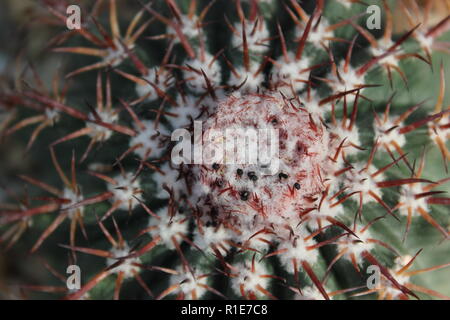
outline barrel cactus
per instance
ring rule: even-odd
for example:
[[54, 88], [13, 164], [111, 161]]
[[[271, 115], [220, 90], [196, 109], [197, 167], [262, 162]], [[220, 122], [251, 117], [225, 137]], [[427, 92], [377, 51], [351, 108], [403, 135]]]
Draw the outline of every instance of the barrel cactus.
[[[0, 197], [1, 293], [2, 298], [139, 299], [449, 299], [450, 288], [443, 279], [449, 274], [449, 176], [450, 96], [447, 92], [450, 15], [450, 3], [445, 0], [360, 1], [346, 0], [237, 0], [79, 1], [75, 7], [64, 1], [42, 0], [28, 9], [24, 23], [13, 17], [13, 1], [7, 11], [14, 31], [23, 35], [5, 57], [10, 61], [3, 66], [0, 99], [2, 177]], [[261, 157], [273, 148], [267, 163]]]

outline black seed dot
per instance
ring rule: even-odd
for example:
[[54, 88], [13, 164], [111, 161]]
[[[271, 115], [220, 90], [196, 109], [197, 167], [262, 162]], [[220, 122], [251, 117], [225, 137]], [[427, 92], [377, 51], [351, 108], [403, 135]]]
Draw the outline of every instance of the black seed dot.
[[288, 177], [288, 175], [284, 173], [280, 173], [279, 176], [280, 179], [287, 179]]
[[218, 170], [220, 168], [219, 164], [215, 163], [212, 165], [212, 167], [214, 170]]
[[258, 180], [258, 178], [255, 173], [255, 172], [252, 171], [248, 173], [248, 178], [249, 176], [250, 180], [254, 181]]
[[271, 121], [272, 124], [275, 125], [279, 122], [278, 121], [276, 118], [273, 118]]
[[297, 190], [300, 190], [301, 187], [299, 183], [295, 183], [294, 186]]
[[237, 169], [237, 174], [238, 176], [242, 176], [243, 174], [243, 170], [241, 169]]
[[218, 187], [222, 187], [224, 184], [223, 180], [219, 179], [216, 180], [216, 184]]
[[244, 201], [248, 200], [249, 194], [249, 192], [247, 191], [243, 191], [241, 192], [240, 193], [240, 198], [243, 202]]

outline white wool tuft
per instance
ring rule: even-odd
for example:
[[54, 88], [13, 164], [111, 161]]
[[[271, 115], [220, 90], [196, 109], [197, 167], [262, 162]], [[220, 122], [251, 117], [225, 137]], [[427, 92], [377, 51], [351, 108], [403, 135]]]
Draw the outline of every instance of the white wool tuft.
[[231, 73], [229, 81], [228, 81], [230, 86], [237, 86], [235, 87], [241, 86], [239, 91], [246, 92], [255, 92], [259, 89], [261, 89], [264, 80], [264, 76], [262, 72], [260, 72], [256, 75], [259, 66], [253, 63], [250, 65], [250, 70], [246, 70], [243, 66], [236, 68], [237, 75]]
[[132, 50], [134, 49], [134, 45], [132, 44], [127, 47], [125, 47], [124, 43], [118, 40], [119, 39], [114, 39], [113, 42], [114, 42], [114, 46], [115, 48], [108, 47], [107, 50], [107, 55], [103, 58], [103, 62], [108, 65], [115, 67], [119, 66], [124, 60], [128, 58], [128, 51]]
[[172, 189], [174, 193], [174, 196], [177, 200], [186, 190], [186, 184], [184, 179], [180, 177], [180, 173], [177, 167], [171, 167], [169, 163], [164, 163], [160, 168], [164, 173], [164, 175], [157, 171], [153, 175], [156, 185], [156, 189], [158, 192], [154, 195], [158, 198], [163, 199], [169, 199], [170, 195], [163, 186], [167, 186], [170, 189]]
[[[61, 210], [62, 208], [64, 210], [65, 207], [69, 207], [73, 205], [82, 201], [83, 197], [81, 193], [79, 192], [75, 192], [71, 189], [65, 187], [62, 198], [70, 201], [70, 203], [65, 204], [61, 206]], [[80, 212], [82, 216], [84, 211], [84, 206], [79, 208], [71, 209], [66, 210], [67, 213], [70, 218], [73, 218], [76, 213], [76, 212]]]
[[[172, 86], [174, 81], [173, 76], [169, 70], [164, 68], [150, 68], [147, 75], [142, 77], [151, 83], [142, 84], [138, 83], [136, 85], [136, 92], [139, 97], [143, 97], [146, 96], [147, 101], [152, 101], [157, 99], [159, 97], [157, 91], [154, 86], [163, 92], [167, 92]], [[152, 83], [153, 85], [149, 84]]]
[[219, 85], [222, 77], [221, 68], [216, 58], [215, 61], [213, 56], [207, 52], [205, 52], [200, 54], [198, 58], [192, 59], [186, 61], [185, 66], [190, 69], [188, 70], [183, 69], [183, 76], [189, 89], [198, 94], [206, 92], [208, 89], [207, 85], [206, 80], [202, 72], [203, 71], [209, 80], [210, 84], [213, 88]]
[[[99, 141], [103, 142], [109, 139], [113, 132], [111, 129], [105, 127], [92, 122], [86, 122], [86, 127], [93, 129], [89, 134], [90, 137]], [[116, 124], [119, 119], [118, 112], [113, 109], [105, 109], [101, 111], [96, 111], [98, 116], [103, 123], [112, 124]], [[90, 113], [88, 116], [89, 120], [93, 121], [97, 120], [94, 114]]]
[[304, 260], [310, 265], [316, 264], [318, 257], [318, 252], [316, 249], [308, 250], [307, 246], [312, 246], [316, 243], [313, 239], [304, 240], [307, 235], [305, 230], [301, 235], [296, 235], [292, 237], [292, 239], [282, 241], [276, 250], [280, 250], [287, 249], [287, 251], [282, 253], [278, 255], [280, 259], [281, 264], [284, 266], [285, 270], [292, 274], [294, 273], [294, 265], [293, 261], [295, 260], [297, 265], [297, 270], [301, 269], [301, 265]]
[[[264, 19], [261, 18], [254, 21], [245, 20], [245, 30], [247, 41], [248, 48], [251, 53], [262, 53], [267, 51], [270, 35], [268, 30]], [[238, 47], [243, 51], [242, 22], [234, 23], [234, 27], [237, 33], [233, 33], [232, 42], [232, 47]], [[255, 29], [255, 23], [257, 24]]]
[[362, 230], [364, 226], [357, 224], [355, 230], [355, 234], [360, 238], [358, 239], [352, 235], [348, 235], [340, 238], [337, 243], [338, 243], [337, 248], [338, 252], [341, 252], [343, 250], [347, 250], [343, 257], [351, 262], [351, 255], [354, 255], [357, 263], [359, 264], [363, 263], [363, 259], [362, 254], [366, 251], [370, 252], [374, 247], [374, 243], [368, 241], [371, 237], [370, 231], [367, 229], [362, 232], [356, 230]]
[[194, 272], [194, 277], [191, 272], [186, 272], [182, 267], [178, 267], [176, 270], [179, 274], [171, 276], [170, 281], [170, 286], [177, 284], [179, 285], [174, 292], [178, 294], [182, 293], [186, 299], [199, 299], [203, 297], [207, 293], [207, 289], [204, 287], [208, 285], [208, 276], [205, 274], [197, 274], [195, 269]]
[[155, 159], [161, 157], [163, 153], [167, 148], [167, 144], [166, 140], [164, 136], [168, 135], [167, 129], [161, 124], [159, 124], [158, 128], [155, 128], [155, 122], [152, 120], [145, 120], [141, 121], [144, 124], [145, 128], [143, 131], [139, 126], [135, 126], [135, 130], [139, 133], [136, 136], [131, 138], [129, 143], [130, 147], [138, 145], [143, 145], [133, 152], [138, 155], [142, 160], [146, 160], [149, 158]]
[[156, 213], [160, 219], [157, 219], [151, 216], [149, 222], [149, 227], [153, 227], [149, 232], [152, 238], [161, 237], [161, 244], [163, 244], [168, 248], [172, 250], [175, 249], [175, 245], [173, 239], [179, 244], [184, 241], [182, 236], [187, 236], [189, 225], [189, 219], [182, 215], [178, 213], [173, 217], [169, 216], [168, 208], [164, 207], [156, 212]]
[[139, 196], [141, 191], [139, 179], [133, 179], [133, 174], [129, 173], [124, 174], [126, 175], [119, 175], [113, 178], [117, 183], [116, 185], [108, 184], [108, 190], [113, 193], [113, 197], [112, 202], [120, 201], [121, 203], [118, 209], [125, 210], [133, 209], [139, 202], [134, 198]]
[[252, 261], [247, 261], [237, 264], [232, 267], [237, 271], [236, 276], [231, 279], [231, 287], [237, 295], [241, 295], [241, 285], [243, 288], [243, 292], [247, 295], [251, 293], [262, 298], [266, 297], [258, 288], [258, 286], [263, 288], [267, 290], [269, 283], [269, 278], [263, 276], [270, 275], [264, 263], [255, 260], [254, 266], [254, 270], [252, 270]]
[[296, 92], [300, 91], [306, 87], [306, 82], [309, 80], [310, 72], [305, 70], [311, 66], [309, 58], [302, 58], [298, 60], [296, 59], [294, 54], [290, 52], [288, 55], [288, 63], [283, 56], [278, 59], [275, 64], [276, 70], [274, 70], [274, 82], [277, 83], [277, 88], [283, 89], [283, 93], [287, 94], [287, 96], [292, 96], [292, 88]]
[[[135, 263], [140, 264], [141, 262], [139, 258], [128, 258], [123, 260], [123, 263], [111, 270], [111, 273], [116, 273], [123, 272], [125, 279], [133, 277], [135, 272], [140, 272], [140, 268], [132, 264]], [[107, 266], [110, 266], [120, 261], [117, 259], [128, 256], [130, 254], [130, 250], [129, 246], [125, 242], [123, 248], [113, 248], [109, 251], [113, 254], [114, 258], [107, 258]]]

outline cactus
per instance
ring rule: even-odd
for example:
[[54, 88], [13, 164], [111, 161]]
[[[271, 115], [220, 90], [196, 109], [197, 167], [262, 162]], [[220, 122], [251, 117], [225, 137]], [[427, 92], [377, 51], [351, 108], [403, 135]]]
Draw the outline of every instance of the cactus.
[[[131, 299], [407, 299], [449, 299], [450, 289], [443, 280], [449, 271], [448, 244], [450, 220], [448, 206], [450, 111], [446, 87], [449, 45], [450, 3], [445, 0], [422, 1], [294, 0], [241, 0], [79, 1], [81, 19], [79, 28], [68, 30], [66, 1], [41, 0], [24, 28], [30, 34], [42, 28], [45, 40], [41, 53], [28, 60], [20, 53], [6, 69], [0, 100], [1, 109], [2, 191], [0, 195], [0, 244], [5, 267], [0, 292], [4, 298]], [[226, 140], [227, 152], [248, 151], [247, 156], [261, 156], [261, 150], [252, 148], [251, 137], [239, 146], [230, 142], [249, 129], [276, 132], [278, 148], [276, 168], [257, 162], [223, 161], [207, 151], [219, 150]], [[80, 267], [81, 287], [72, 287], [67, 280], [68, 265]], [[368, 23], [377, 13], [379, 8], [381, 29], [368, 28]], [[198, 162], [196, 145], [203, 141], [203, 152]], [[269, 138], [258, 142], [258, 146], [271, 149]], [[233, 128], [232, 136], [213, 135]], [[26, 39], [18, 44], [27, 47]]]

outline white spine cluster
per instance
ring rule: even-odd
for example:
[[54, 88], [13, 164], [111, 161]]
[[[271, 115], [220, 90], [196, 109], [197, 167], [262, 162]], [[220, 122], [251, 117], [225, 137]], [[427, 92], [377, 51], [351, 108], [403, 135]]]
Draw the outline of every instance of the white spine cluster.
[[134, 274], [140, 272], [140, 268], [133, 264], [140, 264], [141, 262], [139, 258], [130, 258], [120, 259], [126, 257], [130, 254], [130, 248], [125, 242], [121, 248], [113, 247], [110, 251], [114, 258], [107, 258], [107, 266], [111, 266], [121, 260], [123, 262], [112, 269], [111, 268], [111, 273], [117, 274], [121, 271], [124, 275], [124, 279], [126, 279], [134, 277]]
[[301, 289], [301, 293], [300, 291], [295, 294], [294, 299], [297, 300], [325, 300], [325, 299], [321, 293], [316, 287], [308, 286]]
[[394, 119], [389, 118], [381, 123], [377, 122], [379, 121], [374, 121], [375, 136], [374, 140], [379, 142], [382, 145], [390, 146], [395, 145], [399, 147], [403, 147], [406, 143], [406, 139], [404, 135], [399, 132], [402, 123], [396, 124]]
[[117, 39], [113, 39], [114, 45], [114, 47], [109, 47], [105, 50], [107, 50], [107, 54], [103, 59], [103, 63], [104, 61], [105, 65], [109, 65], [113, 67], [116, 67], [120, 65], [124, 60], [128, 58], [128, 51], [132, 50], [134, 49], [134, 45], [132, 44], [125, 48], [125, 44]]
[[155, 100], [159, 97], [157, 88], [163, 92], [167, 92], [173, 85], [173, 76], [170, 70], [166, 68], [149, 68], [146, 76], [145, 74], [142, 78], [149, 82], [145, 84], [139, 83], [136, 84], [136, 92], [139, 97], [146, 97], [146, 100], [151, 101]]
[[221, 69], [217, 59], [206, 51], [199, 54], [198, 58], [187, 60], [186, 63], [186, 68], [188, 69], [183, 69], [183, 76], [189, 89], [198, 94], [206, 92], [208, 90], [207, 83], [205, 77], [205, 75], [213, 88], [219, 85], [221, 81], [222, 77]]
[[277, 67], [274, 73], [274, 81], [279, 89], [288, 96], [292, 96], [292, 90], [295, 94], [305, 88], [307, 83], [308, 83], [310, 74], [307, 70], [310, 66], [310, 60], [307, 58], [303, 58], [297, 59], [293, 53], [288, 53], [288, 62], [286, 62], [285, 57], [279, 57], [275, 64]]
[[297, 272], [301, 267], [301, 263], [305, 260], [308, 264], [312, 265], [316, 263], [318, 258], [318, 250], [310, 249], [306, 248], [317, 244], [313, 239], [306, 239], [309, 235], [306, 229], [298, 230], [296, 235], [293, 235], [291, 241], [284, 241], [279, 244], [277, 250], [287, 250], [279, 255], [281, 264], [283, 265], [285, 270], [292, 274], [295, 272], [294, 267], [294, 261], [297, 267]]
[[174, 293], [183, 295], [185, 299], [199, 299], [203, 297], [207, 293], [208, 279], [208, 275], [204, 274], [199, 274], [194, 271], [194, 276], [191, 272], [187, 272], [184, 268], [180, 267], [176, 269], [178, 273], [170, 278], [171, 285], [178, 285], [178, 286]]
[[[69, 201], [71, 201], [66, 204], [62, 205], [61, 209], [62, 207], [63, 211], [65, 207], [69, 207], [82, 201], [83, 197], [81, 193], [79, 192], [75, 192], [71, 189], [69, 188], [65, 188], [63, 192], [63, 194], [62, 198]], [[79, 212], [82, 216], [84, 211], [84, 207], [80, 207], [82, 208], [71, 209], [67, 209], [66, 211], [69, 217], [73, 218], [76, 213]]]
[[54, 108], [47, 107], [46, 109], [45, 107], [44, 113], [46, 117], [47, 121], [48, 121], [53, 125], [59, 121], [61, 116], [61, 115], [60, 111]]
[[[307, 41], [313, 45], [317, 48], [322, 48], [322, 44], [327, 44], [334, 36], [333, 31], [328, 30], [329, 24], [323, 17], [319, 23], [313, 22], [313, 26], [310, 31], [308, 35]], [[304, 33], [305, 29], [303, 28], [297, 28], [297, 39], [301, 39]]]
[[135, 146], [140, 146], [136, 149], [134, 149], [134, 153], [138, 155], [142, 160], [146, 160], [150, 158], [155, 159], [161, 157], [161, 156], [167, 147], [165, 136], [169, 133], [161, 123], [157, 128], [155, 122], [151, 120], [145, 120], [141, 121], [145, 128], [146, 129], [142, 129], [138, 126], [136, 126], [136, 130], [138, 134], [130, 139], [130, 148], [133, 148]]
[[188, 233], [189, 223], [189, 219], [186, 217], [178, 213], [173, 217], [169, 216], [169, 211], [167, 207], [165, 207], [157, 211], [158, 219], [151, 217], [149, 223], [149, 228], [151, 228], [149, 232], [152, 238], [161, 237], [161, 243], [171, 250], [175, 249], [175, 245], [174, 241], [178, 244], [184, 241], [182, 237], [186, 237]]
[[230, 86], [239, 87], [241, 92], [257, 92], [262, 86], [264, 79], [264, 75], [258, 70], [259, 66], [254, 63], [252, 63], [249, 70], [246, 70], [243, 66], [236, 68], [236, 73], [231, 73], [228, 83]]
[[[98, 141], [103, 142], [109, 139], [112, 135], [113, 131], [105, 127], [92, 122], [87, 122], [85, 126], [92, 129], [92, 131], [88, 133], [90, 137]], [[87, 118], [92, 121], [100, 120], [104, 123], [111, 124], [116, 124], [119, 119], [118, 112], [113, 109], [106, 109], [101, 111], [97, 111], [97, 115], [90, 113]], [[96, 116], [98, 116], [98, 120]]]
[[[176, 24], [181, 26], [182, 33], [186, 36], [187, 39], [194, 39], [199, 37], [201, 29], [200, 26], [201, 23], [196, 15], [189, 16], [187, 15], [181, 14], [179, 19], [172, 21]], [[180, 39], [175, 29], [170, 26], [167, 31], [167, 35], [171, 37], [176, 43], [180, 43]]]
[[108, 184], [109, 191], [113, 193], [112, 202], [121, 202], [117, 209], [126, 210], [132, 209], [139, 204], [138, 199], [134, 198], [139, 196], [141, 192], [141, 189], [139, 180], [134, 178], [133, 174], [129, 173], [125, 173], [124, 175], [121, 174], [115, 177], [116, 184]]
[[194, 121], [198, 119], [202, 112], [202, 108], [201, 103], [198, 102], [198, 98], [191, 95], [184, 96], [183, 98], [180, 94], [177, 98], [178, 107], [172, 107], [167, 110], [177, 116], [167, 116], [167, 119], [170, 123], [173, 128], [176, 129], [189, 127], [192, 123]]
[[266, 276], [270, 274], [267, 269], [267, 268], [263, 262], [254, 261], [253, 264], [251, 260], [240, 263], [233, 266], [236, 271], [231, 280], [231, 286], [233, 290], [237, 295], [241, 295], [248, 296], [251, 294], [257, 297], [265, 297], [260, 288], [267, 290], [268, 288], [270, 278]]
[[[245, 25], [245, 31], [247, 42], [248, 49], [251, 53], [258, 54], [264, 53], [267, 49], [267, 44], [269, 40], [270, 36], [264, 19], [260, 18], [253, 21], [246, 20]], [[235, 32], [233, 33], [232, 42], [232, 47], [237, 47], [243, 50], [242, 23], [238, 22], [239, 23], [235, 23], [233, 27]]]
[[346, 251], [342, 258], [352, 261], [353, 257], [355, 259], [356, 263], [361, 264], [363, 261], [363, 254], [365, 251], [370, 252], [374, 247], [374, 243], [370, 241], [371, 237], [369, 229], [364, 229], [361, 225], [357, 224], [355, 228], [355, 233], [358, 238], [350, 234], [343, 237], [338, 240], [337, 244], [337, 248], [339, 252]]
[[[330, 80], [329, 84], [334, 93], [340, 93], [349, 91], [360, 88], [366, 84], [365, 79], [365, 75], [358, 74], [357, 70], [350, 65], [348, 67], [346, 71], [343, 64], [346, 62], [341, 62], [337, 67], [338, 76], [334, 74], [330, 74]], [[353, 102], [356, 96], [356, 93], [346, 95], [347, 102]]]
[[217, 227], [211, 226], [203, 226], [201, 233], [198, 227], [194, 231], [194, 242], [202, 251], [209, 253], [214, 254], [217, 249], [222, 256], [226, 256], [231, 246], [229, 242], [233, 239], [233, 235], [228, 228], [227, 230], [223, 225]]
[[178, 199], [181, 195], [185, 193], [187, 188], [185, 181], [180, 175], [179, 168], [175, 166], [171, 167], [169, 163], [164, 163], [160, 168], [162, 172], [157, 171], [153, 176], [156, 184], [156, 189], [158, 192], [154, 195], [158, 198], [163, 199], [168, 199], [170, 196], [169, 192], [167, 191], [165, 187], [169, 188], [173, 193], [174, 197]]
[[384, 180], [384, 176], [382, 173], [378, 175], [374, 178], [372, 174], [378, 171], [373, 165], [366, 169], [365, 164], [361, 163], [353, 163], [353, 168], [345, 173], [345, 185], [349, 187], [351, 191], [360, 192], [362, 193], [363, 204], [371, 202], [376, 201], [371, 194], [375, 194], [377, 197], [381, 199], [383, 195], [380, 188], [377, 186], [377, 182]]
[[427, 204], [426, 197], [416, 197], [416, 195], [419, 195], [425, 192], [422, 186], [418, 183], [414, 183], [408, 184], [402, 186], [400, 190], [399, 207], [399, 211], [401, 215], [408, 216], [409, 214], [414, 215], [419, 215], [419, 211], [428, 211], [429, 204]]

